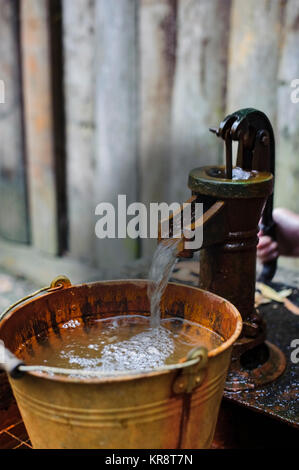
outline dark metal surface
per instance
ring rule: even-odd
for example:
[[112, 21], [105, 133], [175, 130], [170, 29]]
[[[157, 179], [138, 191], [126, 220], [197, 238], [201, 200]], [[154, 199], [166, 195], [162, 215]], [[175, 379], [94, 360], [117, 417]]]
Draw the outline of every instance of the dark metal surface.
[[258, 388], [269, 383], [274, 381], [284, 373], [286, 366], [286, 358], [282, 351], [274, 344], [266, 340], [264, 343], [260, 344], [255, 348], [250, 350], [242, 355], [233, 357], [226, 381], [225, 390], [234, 392], [249, 389]]
[[[274, 382], [256, 389], [236, 392], [230, 392], [226, 391], [224, 395], [227, 399], [245, 406], [260, 413], [270, 415], [275, 418], [295, 427], [299, 428], [299, 364], [295, 364], [291, 362], [291, 354], [292, 350], [291, 345], [292, 340], [299, 337], [299, 318], [290, 312], [282, 305], [272, 301], [272, 303], [263, 305], [259, 309], [262, 316], [266, 321], [267, 325], [267, 339], [280, 348], [285, 355], [287, 362], [287, 366], [285, 372]], [[290, 298], [295, 304], [299, 305], [299, 293], [295, 288]], [[279, 290], [288, 286], [283, 286], [282, 284], [272, 283], [271, 285], [274, 289]]]
[[273, 189], [273, 177], [271, 173], [267, 172], [248, 172], [249, 179], [237, 180], [226, 179], [226, 168], [222, 166], [203, 166], [203, 167], [192, 169], [189, 174], [188, 186], [194, 194], [210, 196], [221, 200], [234, 198], [247, 199], [251, 198], [268, 197], [271, 193]]
[[[299, 428], [299, 363], [295, 364], [291, 362], [291, 354], [292, 350], [291, 345], [292, 340], [299, 337], [299, 317], [288, 310], [281, 304], [274, 302], [259, 307], [260, 313], [267, 324], [267, 339], [276, 346], [284, 353], [287, 364], [285, 371], [276, 381], [252, 390], [239, 391], [237, 392], [225, 391], [224, 396], [224, 402], [243, 406], [250, 412], [250, 410], [258, 413], [267, 417], [273, 418], [283, 424], [291, 425], [292, 427]], [[196, 268], [196, 262], [190, 261], [178, 262], [173, 274], [173, 280], [185, 283], [191, 285], [197, 285], [198, 281], [198, 271]], [[294, 303], [299, 305], [299, 288], [279, 283], [273, 283], [269, 284], [277, 291], [287, 288], [292, 288], [293, 292], [289, 299]], [[238, 412], [238, 407], [233, 409], [233, 414]], [[182, 264], [183, 270], [179, 269]], [[182, 270], [183, 276], [179, 275]], [[229, 426], [226, 422], [225, 426]]]

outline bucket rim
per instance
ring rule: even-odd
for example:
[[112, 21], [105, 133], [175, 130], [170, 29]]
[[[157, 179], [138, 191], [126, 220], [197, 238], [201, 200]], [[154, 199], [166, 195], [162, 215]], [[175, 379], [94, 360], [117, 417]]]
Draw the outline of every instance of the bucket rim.
[[[166, 369], [159, 368], [159, 370], [145, 371], [137, 371], [128, 375], [122, 374], [114, 376], [90, 377], [72, 377], [60, 375], [51, 375], [45, 372], [31, 371], [26, 371], [26, 375], [36, 378], [50, 380], [56, 382], [87, 384], [99, 384], [103, 383], [107, 384], [113, 382], [122, 382], [130, 380], [142, 379], [177, 372], [181, 368], [173, 369]], [[186, 284], [174, 282], [168, 282], [166, 286], [170, 285], [202, 292], [207, 293], [213, 297], [229, 305], [232, 312], [236, 320], [236, 325], [233, 334], [217, 348], [213, 349], [208, 352], [208, 359], [216, 357], [231, 347], [241, 334], [243, 324], [241, 315], [236, 307], [228, 300], [216, 294], [204, 289], [194, 286], [190, 286]], [[103, 280], [77, 284], [72, 284], [64, 288], [59, 292], [78, 287], [89, 286], [100, 284], [136, 284], [140, 286], [143, 284], [148, 285], [149, 279], [133, 279], [121, 279]], [[17, 306], [0, 322], [3, 324], [8, 321], [15, 312], [27, 303]], [[35, 299], [37, 300], [55, 293], [53, 292], [46, 292]]]

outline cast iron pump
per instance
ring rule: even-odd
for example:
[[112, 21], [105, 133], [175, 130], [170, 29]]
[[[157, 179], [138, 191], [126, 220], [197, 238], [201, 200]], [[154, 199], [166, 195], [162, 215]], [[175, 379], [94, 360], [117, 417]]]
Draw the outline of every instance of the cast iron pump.
[[[200, 219], [191, 221], [192, 231], [201, 225], [203, 232], [203, 244], [201, 248], [199, 286], [204, 289], [220, 295], [233, 303], [241, 313], [243, 321], [243, 329], [241, 337], [234, 347], [232, 362], [226, 388], [235, 389], [251, 388], [273, 380], [281, 374], [285, 367], [285, 360], [278, 347], [266, 342], [266, 326], [255, 307], [256, 258], [259, 224], [265, 234], [275, 237], [275, 226], [272, 219], [275, 154], [275, 145], [273, 129], [269, 120], [265, 114], [258, 110], [246, 108], [229, 115], [220, 123], [219, 128], [210, 130], [225, 141], [226, 161], [224, 166], [204, 166], [190, 171], [188, 185], [192, 193], [190, 204], [198, 202], [203, 203], [203, 214]], [[266, 282], [273, 278], [276, 268], [276, 261], [264, 264], [260, 280]], [[232, 141], [238, 141], [238, 148], [236, 164], [233, 168]], [[192, 256], [192, 252], [185, 249], [182, 242], [179, 256], [186, 257]], [[160, 241], [163, 240], [163, 220], [161, 226]]]

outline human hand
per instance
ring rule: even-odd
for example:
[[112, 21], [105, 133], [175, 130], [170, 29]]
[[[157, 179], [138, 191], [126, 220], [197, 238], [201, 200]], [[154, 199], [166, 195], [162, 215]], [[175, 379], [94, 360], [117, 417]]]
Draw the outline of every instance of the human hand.
[[299, 215], [289, 210], [282, 208], [278, 208], [273, 211], [273, 219], [276, 225], [276, 242], [271, 237], [263, 235], [262, 231], [259, 232], [259, 242], [257, 248], [257, 255], [261, 262], [265, 263], [277, 258], [279, 255], [296, 257], [299, 256]]

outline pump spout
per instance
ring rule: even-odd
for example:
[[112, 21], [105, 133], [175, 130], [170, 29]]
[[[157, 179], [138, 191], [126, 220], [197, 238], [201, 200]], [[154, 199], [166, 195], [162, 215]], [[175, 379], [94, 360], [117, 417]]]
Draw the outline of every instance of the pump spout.
[[[179, 239], [178, 246], [178, 252], [177, 256], [183, 258], [191, 258], [195, 252], [203, 248], [224, 242], [225, 238], [228, 234], [228, 227], [225, 215], [225, 211], [226, 205], [225, 201], [216, 201], [209, 198], [200, 198], [196, 195], [191, 197], [188, 201], [181, 205], [181, 209], [173, 214], [168, 218], [162, 220], [159, 227], [159, 242], [164, 243], [169, 243], [171, 238], [174, 241]], [[190, 218], [185, 222], [184, 212], [189, 205]]]

